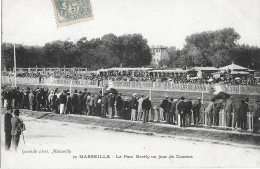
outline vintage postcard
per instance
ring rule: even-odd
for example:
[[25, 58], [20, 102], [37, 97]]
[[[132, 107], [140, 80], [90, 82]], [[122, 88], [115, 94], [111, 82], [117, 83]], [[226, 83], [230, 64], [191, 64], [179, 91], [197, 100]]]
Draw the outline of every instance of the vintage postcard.
[[58, 27], [71, 25], [72, 24], [93, 20], [94, 18], [90, 0], [52, 0], [56, 18], [57, 24]]
[[1, 13], [1, 124], [1, 156], [0, 168], [33, 168], [63, 168], [226, 168], [260, 168], [260, 9], [260, 0], [107, 0], [2, 0]]

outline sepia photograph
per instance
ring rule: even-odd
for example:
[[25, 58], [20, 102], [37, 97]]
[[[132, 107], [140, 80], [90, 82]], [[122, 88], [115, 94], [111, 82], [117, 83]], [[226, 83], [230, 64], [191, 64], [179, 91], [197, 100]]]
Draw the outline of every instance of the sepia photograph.
[[1, 135], [0, 168], [6, 169], [39, 168], [152, 168], [260, 168], [260, 0], [82, 0], [1, 0]]

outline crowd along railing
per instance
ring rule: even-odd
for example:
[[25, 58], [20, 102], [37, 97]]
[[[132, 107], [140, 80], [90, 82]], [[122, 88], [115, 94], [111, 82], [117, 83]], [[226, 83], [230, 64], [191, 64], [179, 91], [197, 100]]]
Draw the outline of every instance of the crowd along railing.
[[[167, 82], [169, 83], [163, 82], [144, 82], [124, 81], [114, 81], [113, 83], [114, 87], [118, 88], [127, 89], [134, 89], [157, 90], [163, 90], [168, 91], [166, 90], [175, 91], [185, 91], [208, 92], [212, 86], [213, 85], [205, 84], [189, 84], [179, 83]], [[41, 78], [41, 80], [38, 78], [21, 77], [17, 77], [16, 80], [17, 83], [26, 84], [39, 84], [39, 83], [48, 85], [55, 84], [66, 85], [70, 85], [70, 81], [73, 85], [92, 86], [95, 86], [104, 87], [108, 84], [108, 80], [90, 80], [78, 79], [78, 80], [58, 78]], [[259, 86], [237, 85], [231, 85], [233, 86], [226, 85], [222, 85], [223, 89], [228, 93], [235, 94], [260, 94], [260, 88]], [[1, 76], [2, 83], [13, 84], [14, 84], [14, 78], [12, 75], [11, 77], [7, 76]]]

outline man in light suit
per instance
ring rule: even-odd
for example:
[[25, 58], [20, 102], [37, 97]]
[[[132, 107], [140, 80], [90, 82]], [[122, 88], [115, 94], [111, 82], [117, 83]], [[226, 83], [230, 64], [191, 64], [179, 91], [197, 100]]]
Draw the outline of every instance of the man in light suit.
[[233, 97], [231, 96], [227, 99], [226, 104], [224, 110], [225, 110], [226, 118], [226, 125], [229, 127], [231, 127], [232, 123], [232, 117], [231, 113], [235, 111], [235, 105], [233, 99]]
[[180, 122], [179, 126], [181, 127], [185, 127], [185, 111], [186, 113], [185, 108], [186, 105], [184, 101], [185, 98], [182, 96], [180, 99], [180, 101], [178, 105], [177, 106], [177, 110], [179, 111], [180, 117]]

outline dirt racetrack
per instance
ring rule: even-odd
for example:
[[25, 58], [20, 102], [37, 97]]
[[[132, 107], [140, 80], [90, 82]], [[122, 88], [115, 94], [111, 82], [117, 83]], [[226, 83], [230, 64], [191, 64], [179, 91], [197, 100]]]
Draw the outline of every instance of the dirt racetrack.
[[[27, 130], [24, 132], [25, 138], [25, 145], [21, 137], [17, 153], [11, 147], [11, 151], [4, 151], [4, 139], [1, 139], [1, 156], [1, 168], [92, 168], [96, 167], [109, 168], [132, 168], [140, 167], [144, 168], [181, 167], [260, 167], [260, 151], [259, 146], [251, 146], [247, 144], [235, 144], [237, 143], [227, 144], [221, 140], [209, 141], [203, 138], [192, 139], [191, 137], [186, 137], [184, 133], [190, 134], [195, 132], [187, 132], [187, 130], [183, 130], [183, 136], [178, 136], [180, 132], [172, 128], [171, 134], [178, 133], [172, 137], [166, 135], [152, 134], [155, 132], [145, 132], [145, 125], [149, 128], [153, 128], [150, 124], [141, 124], [131, 125], [136, 128], [128, 132], [124, 132], [115, 129], [119, 122], [128, 124], [119, 120], [113, 120], [99, 121], [105, 125], [109, 125], [111, 127], [99, 127], [92, 123], [98, 118], [87, 118], [77, 117], [87, 123], [79, 124], [66, 121], [66, 117], [75, 122], [76, 117], [59, 115], [53, 116], [52, 114], [44, 115], [39, 112], [32, 116], [28, 116], [29, 114], [19, 116], [25, 121]], [[1, 138], [4, 138], [3, 125], [3, 118], [1, 118]], [[109, 158], [93, 158], [93, 155], [109, 156]], [[163, 126], [159, 126], [162, 132], [166, 130]], [[141, 129], [138, 134], [137, 129]], [[223, 141], [226, 137], [224, 133]], [[236, 139], [241, 137], [237, 135]]]

